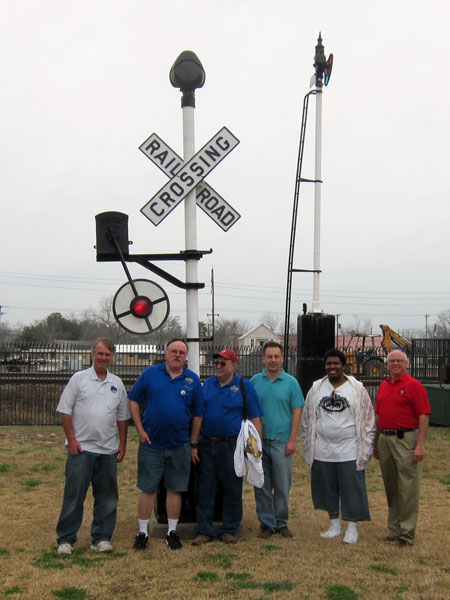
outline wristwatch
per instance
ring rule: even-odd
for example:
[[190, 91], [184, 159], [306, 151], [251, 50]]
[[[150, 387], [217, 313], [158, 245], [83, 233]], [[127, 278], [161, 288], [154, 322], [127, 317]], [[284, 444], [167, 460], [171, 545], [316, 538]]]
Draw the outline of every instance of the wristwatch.
[[191, 441], [190, 446], [193, 449], [197, 449], [198, 447], [198, 443], [192, 443]]

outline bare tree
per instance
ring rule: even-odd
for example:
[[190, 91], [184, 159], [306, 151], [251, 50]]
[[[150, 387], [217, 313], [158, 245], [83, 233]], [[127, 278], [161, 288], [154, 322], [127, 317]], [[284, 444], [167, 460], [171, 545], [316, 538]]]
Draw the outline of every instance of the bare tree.
[[235, 318], [236, 319], [219, 319], [215, 326], [214, 339], [214, 345], [221, 346], [234, 346], [238, 337], [242, 335], [251, 328], [250, 324], [247, 320]]
[[450, 308], [439, 313], [438, 313], [434, 330], [433, 337], [450, 338]]
[[280, 321], [278, 316], [274, 313], [267, 312], [263, 314], [261, 318], [261, 322], [271, 329], [274, 333], [278, 333], [280, 326]]
[[111, 338], [116, 343], [125, 341], [127, 333], [116, 321], [113, 312], [113, 296], [103, 296], [100, 300], [98, 309], [91, 308], [83, 312], [83, 337], [90, 340], [101, 336], [105, 336]]
[[373, 335], [373, 326], [371, 318], [364, 317], [364, 318], [354, 314], [353, 319], [353, 324], [349, 325], [342, 325], [340, 328], [340, 333], [343, 335]]
[[405, 328], [407, 329], [402, 329], [401, 335], [407, 339], [408, 340], [416, 339], [417, 338], [425, 338], [425, 332], [423, 329], [419, 328]]

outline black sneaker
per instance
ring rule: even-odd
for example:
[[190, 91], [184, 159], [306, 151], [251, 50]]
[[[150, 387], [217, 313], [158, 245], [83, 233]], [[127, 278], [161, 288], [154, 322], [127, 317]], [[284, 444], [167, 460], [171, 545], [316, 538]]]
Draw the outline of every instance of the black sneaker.
[[134, 550], [142, 550], [142, 551], [146, 549], [148, 542], [148, 535], [142, 532], [141, 532], [136, 535], [133, 547]]
[[170, 549], [174, 550], [183, 548], [182, 547], [182, 545], [176, 532], [172, 530], [165, 538], [166, 543]]

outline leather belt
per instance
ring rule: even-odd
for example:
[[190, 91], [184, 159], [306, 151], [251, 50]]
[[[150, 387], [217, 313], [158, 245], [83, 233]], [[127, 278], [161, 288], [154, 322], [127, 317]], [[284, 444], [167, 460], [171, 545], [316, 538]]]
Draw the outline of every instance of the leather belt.
[[415, 431], [418, 428], [401, 428], [403, 429], [385, 430], [380, 430], [380, 433], [390, 436], [397, 435], [397, 437], [402, 437], [405, 432]]
[[236, 440], [237, 438], [237, 436], [222, 437], [212, 437], [202, 436], [202, 439], [208, 441], [210, 441], [216, 443], [227, 441]]

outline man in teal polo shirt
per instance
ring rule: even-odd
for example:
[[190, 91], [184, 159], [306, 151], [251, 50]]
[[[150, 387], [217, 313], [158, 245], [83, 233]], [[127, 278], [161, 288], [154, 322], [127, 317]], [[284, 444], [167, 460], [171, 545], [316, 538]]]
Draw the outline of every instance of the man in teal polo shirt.
[[270, 340], [263, 346], [263, 361], [265, 369], [251, 379], [260, 400], [264, 413], [262, 418], [263, 428], [263, 451], [264, 487], [255, 489], [257, 514], [260, 524], [259, 538], [267, 539], [276, 531], [284, 537], [293, 537], [292, 531], [288, 528], [289, 506], [289, 496], [292, 474], [292, 457], [296, 450], [296, 440], [301, 420], [304, 398], [297, 380], [282, 369], [283, 357], [281, 344]]

